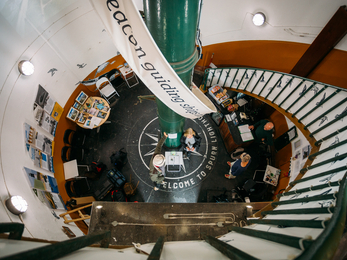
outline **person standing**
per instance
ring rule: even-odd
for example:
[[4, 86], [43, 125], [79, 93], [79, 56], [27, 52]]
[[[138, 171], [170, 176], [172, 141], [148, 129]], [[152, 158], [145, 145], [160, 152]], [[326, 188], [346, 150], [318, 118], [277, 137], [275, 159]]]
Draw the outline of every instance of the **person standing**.
[[273, 136], [272, 136], [274, 128], [274, 124], [271, 122], [267, 120], [261, 120], [259, 121], [253, 125], [249, 126], [249, 129], [252, 130], [255, 142], [263, 144], [272, 145], [273, 145]]
[[229, 174], [225, 174], [225, 178], [229, 179], [233, 179], [245, 172], [249, 166], [251, 162], [251, 157], [250, 155], [246, 153], [242, 153], [239, 159], [234, 162], [231, 163], [230, 161], [227, 162], [230, 167], [230, 169]]
[[190, 157], [192, 151], [198, 151], [201, 142], [201, 138], [194, 129], [190, 128], [188, 128], [181, 137], [180, 139], [181, 145], [181, 150], [183, 150], [185, 157], [188, 158]]
[[152, 181], [154, 185], [154, 189], [155, 191], [159, 190], [160, 185], [163, 183], [165, 176], [165, 157], [161, 152], [162, 147], [168, 135], [164, 132], [163, 136], [158, 143], [155, 150], [150, 162], [149, 168], [150, 168], [149, 174]]

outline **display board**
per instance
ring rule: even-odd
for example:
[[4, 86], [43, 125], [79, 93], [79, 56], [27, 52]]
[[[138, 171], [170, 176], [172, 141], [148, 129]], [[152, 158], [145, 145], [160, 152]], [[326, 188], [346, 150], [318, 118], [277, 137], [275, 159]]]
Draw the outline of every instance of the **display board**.
[[67, 209], [59, 193], [57, 182], [55, 178], [41, 173], [31, 169], [24, 167], [24, 171], [27, 178], [33, 191], [40, 201], [45, 204], [48, 208], [55, 209]]
[[36, 129], [27, 123], [24, 123], [24, 133], [25, 143], [26, 149], [29, 155], [35, 166], [36, 166], [54, 173], [53, 161], [53, 157], [54, 141], [43, 134], [36, 131]]
[[40, 84], [38, 90], [33, 107], [34, 115], [37, 124], [49, 133], [54, 136], [58, 122], [64, 110], [49, 94]]

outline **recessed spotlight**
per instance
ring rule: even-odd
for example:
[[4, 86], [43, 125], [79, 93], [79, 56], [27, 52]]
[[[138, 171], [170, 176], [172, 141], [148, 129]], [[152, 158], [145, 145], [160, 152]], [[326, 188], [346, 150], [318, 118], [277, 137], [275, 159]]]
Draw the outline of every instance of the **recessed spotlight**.
[[252, 21], [253, 21], [254, 25], [259, 26], [263, 25], [265, 22], [266, 18], [264, 14], [260, 12], [256, 12], [258, 13], [254, 14]]
[[32, 75], [34, 72], [34, 66], [30, 61], [26, 60], [23, 60], [19, 62], [18, 67], [20, 73], [27, 76]]

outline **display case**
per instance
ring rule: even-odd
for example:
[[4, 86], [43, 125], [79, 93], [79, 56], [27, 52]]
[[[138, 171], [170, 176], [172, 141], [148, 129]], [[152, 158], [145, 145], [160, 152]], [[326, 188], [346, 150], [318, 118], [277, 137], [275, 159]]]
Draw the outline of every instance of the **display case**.
[[225, 90], [221, 87], [219, 85], [215, 85], [211, 87], [210, 87], [208, 91], [210, 96], [218, 103], [216, 104], [220, 104], [224, 101], [229, 98], [229, 96], [226, 90]]
[[224, 117], [224, 115], [219, 111], [218, 111], [214, 113], [211, 113], [211, 117], [212, 119], [216, 124], [218, 126], [220, 125]]

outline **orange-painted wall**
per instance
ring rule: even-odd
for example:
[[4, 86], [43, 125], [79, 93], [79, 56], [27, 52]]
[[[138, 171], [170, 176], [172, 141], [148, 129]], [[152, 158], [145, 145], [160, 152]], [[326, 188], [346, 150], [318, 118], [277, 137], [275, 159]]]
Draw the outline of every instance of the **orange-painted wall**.
[[[211, 60], [212, 53], [214, 53], [212, 62], [218, 67], [228, 67], [232, 66], [245, 67], [252, 67], [278, 71], [282, 72], [289, 73], [294, 66], [308, 48], [309, 44], [279, 41], [240, 41], [236, 42], [230, 42], [215, 44], [203, 47], [203, 58], [196, 64], [203, 67], [208, 66]], [[315, 80], [340, 87], [347, 88], [347, 51], [332, 50], [319, 65], [309, 76], [309, 78]]]
[[[64, 107], [64, 111], [61, 117], [57, 126], [56, 133], [54, 140], [55, 141], [53, 162], [54, 166], [55, 173], [54, 175], [57, 181], [58, 186], [60, 194], [65, 203], [67, 201], [70, 199], [66, 192], [65, 187], [65, 179], [63, 166], [63, 162], [61, 156], [61, 151], [64, 145], [63, 139], [64, 133], [66, 129], [77, 129], [77, 124], [66, 117], [69, 110], [74, 103], [76, 98], [80, 92], [80, 91], [84, 91], [88, 96], [100, 96], [99, 92], [96, 89], [95, 85], [90, 86], [86, 86], [80, 83], [71, 95], [69, 99], [66, 103]], [[96, 69], [89, 74], [84, 80], [94, 79], [94, 78], [99, 76], [106, 72], [111, 70], [124, 63], [125, 61], [122, 56], [119, 55], [108, 60], [109, 64], [105, 71], [96, 74]], [[82, 221], [76, 222], [76, 223], [85, 234], [87, 234], [88, 229]], [[78, 218], [78, 214], [75, 213], [73, 218]]]

